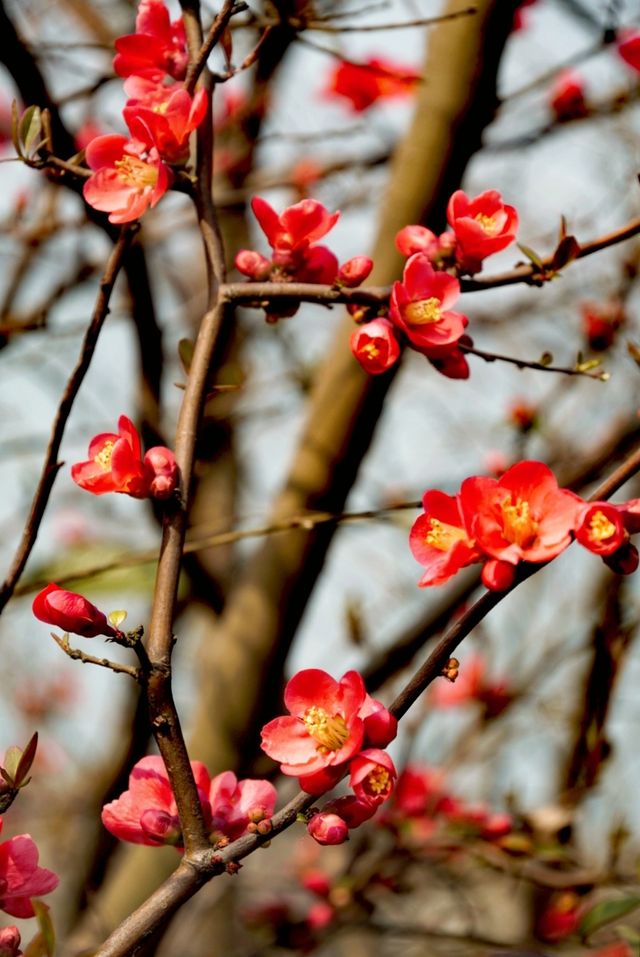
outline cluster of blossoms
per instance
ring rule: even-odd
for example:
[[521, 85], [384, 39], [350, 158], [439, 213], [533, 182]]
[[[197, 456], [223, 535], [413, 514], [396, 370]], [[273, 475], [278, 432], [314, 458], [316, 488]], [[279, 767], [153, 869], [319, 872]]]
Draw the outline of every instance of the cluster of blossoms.
[[[336, 257], [326, 246], [316, 244], [336, 225], [340, 212], [330, 213], [318, 200], [306, 199], [286, 208], [280, 216], [263, 198], [254, 197], [251, 202], [252, 209], [272, 249], [271, 260], [253, 250], [240, 250], [235, 259], [236, 269], [254, 281], [322, 283], [355, 288], [368, 277], [373, 265], [372, 260], [363, 256], [354, 257], [340, 266]], [[299, 304], [293, 304], [289, 307], [276, 306], [275, 311], [267, 310], [267, 317], [272, 320], [295, 314]]]
[[[171, 845], [182, 849], [183, 838], [175, 800], [164, 763], [160, 756], [147, 756], [136, 763], [129, 777], [129, 789], [118, 798], [105, 806], [102, 811], [102, 823], [118, 839], [132, 843], [154, 846]], [[238, 780], [233, 772], [226, 771], [211, 778], [205, 765], [195, 760], [191, 764], [205, 823], [212, 844], [222, 846], [249, 832], [268, 833], [277, 797], [275, 787], [266, 780]]]
[[302, 789], [311, 794], [321, 794], [333, 787], [349, 771], [349, 784], [354, 793], [331, 801], [309, 820], [308, 832], [321, 844], [339, 844], [348, 838], [348, 829], [356, 827], [374, 815], [379, 805], [391, 795], [397, 775], [393, 762], [383, 749], [396, 735], [397, 721], [382, 704], [368, 695], [361, 676], [355, 671], [348, 672], [338, 681], [322, 670], [308, 669], [297, 673], [286, 685], [284, 700], [290, 714], [270, 721], [262, 728], [262, 749], [280, 764], [282, 773], [297, 777]]
[[140, 0], [136, 20], [136, 34], [117, 38], [114, 68], [118, 75], [125, 78], [124, 88], [128, 98], [123, 114], [130, 136], [107, 134], [92, 139], [86, 146], [86, 161], [94, 173], [84, 184], [84, 197], [91, 207], [108, 213], [111, 223], [125, 223], [139, 218], [149, 206], [154, 207], [170, 186], [173, 178], [172, 166], [182, 166], [189, 157], [189, 137], [205, 117], [208, 106], [207, 93], [201, 88], [192, 97], [184, 85], [188, 61], [185, 33], [182, 18], [172, 23], [163, 0]]
[[447, 216], [450, 229], [438, 236], [424, 226], [408, 225], [396, 235], [396, 246], [401, 253], [409, 257], [404, 268], [402, 281], [393, 285], [388, 318], [378, 318], [361, 326], [351, 336], [352, 353], [368, 373], [377, 374], [384, 372], [396, 362], [400, 354], [400, 340], [425, 356], [440, 373], [451, 378], [468, 378], [468, 365], [460, 346], [468, 321], [467, 317], [451, 309], [460, 294], [460, 284], [456, 274], [478, 272], [485, 258], [514, 242], [519, 216], [514, 208], [503, 203], [498, 191], [489, 190], [471, 199], [461, 189], [452, 195], [448, 203]]
[[89, 460], [72, 465], [71, 477], [78, 486], [96, 495], [112, 492], [123, 493], [135, 498], [148, 498], [166, 499], [174, 493], [179, 481], [179, 471], [172, 450], [162, 446], [152, 447], [142, 458], [140, 437], [131, 420], [122, 414], [118, 422], [118, 433], [100, 433], [91, 440], [88, 450]]
[[575, 539], [587, 549], [599, 555], [615, 572], [629, 574], [638, 566], [638, 551], [629, 541], [630, 534], [640, 531], [640, 500], [633, 500], [617, 506], [607, 502], [587, 502], [571, 491], [560, 488], [551, 470], [541, 462], [523, 461], [509, 468], [499, 479], [474, 476], [463, 481], [459, 494], [452, 496], [438, 490], [428, 490], [423, 497], [424, 513], [417, 518], [410, 533], [410, 546], [414, 556], [427, 569], [419, 583], [422, 587], [445, 583], [462, 568], [474, 563], [483, 563], [482, 580], [487, 588], [498, 590], [509, 588], [513, 582], [517, 565], [521, 562], [545, 563], [559, 555]]
[[347, 100], [353, 112], [358, 113], [364, 112], [381, 99], [393, 98], [407, 96], [413, 92], [420, 77], [416, 71], [383, 58], [372, 57], [360, 63], [341, 61], [337, 64], [329, 77], [323, 93], [326, 98], [337, 98]]
[[[23, 919], [35, 916], [32, 899], [51, 892], [57, 887], [59, 880], [55, 873], [38, 865], [39, 856], [37, 846], [29, 834], [23, 834], [0, 843], [0, 909], [14, 917]], [[0, 957], [18, 957], [23, 953], [20, 949], [21, 937], [17, 927], [12, 925], [0, 929]], [[0, 833], [3, 826], [3, 820], [0, 816]]]

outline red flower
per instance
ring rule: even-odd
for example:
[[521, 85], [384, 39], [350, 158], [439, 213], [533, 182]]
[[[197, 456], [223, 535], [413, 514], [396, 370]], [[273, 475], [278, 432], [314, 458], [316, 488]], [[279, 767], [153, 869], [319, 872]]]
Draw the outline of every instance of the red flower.
[[119, 638], [122, 633], [110, 625], [104, 613], [81, 595], [63, 589], [53, 583], [51, 583], [36, 595], [32, 605], [33, 614], [41, 621], [60, 628], [64, 631], [90, 638], [102, 635], [112, 638]]
[[409, 542], [411, 550], [416, 560], [427, 568], [419, 584], [422, 587], [441, 584], [447, 581], [462, 568], [481, 559], [481, 554], [467, 531], [460, 506], [459, 496], [450, 496], [438, 490], [428, 490], [423, 497], [423, 505], [425, 512], [417, 518], [412, 527]]
[[279, 215], [262, 197], [254, 197], [251, 202], [252, 209], [272, 249], [280, 251], [292, 251], [306, 248], [327, 234], [333, 228], [340, 215], [339, 211], [331, 214], [322, 204], [312, 199], [306, 199], [287, 208]]
[[148, 497], [152, 471], [142, 460], [140, 438], [134, 425], [126, 416], [121, 415], [118, 422], [119, 434], [101, 433], [92, 439], [88, 450], [89, 460], [74, 464], [71, 469], [71, 477], [80, 487], [97, 495], [109, 492], [118, 492], [139, 498]]
[[368, 802], [361, 801], [353, 795], [344, 795], [327, 803], [323, 810], [326, 812], [331, 812], [342, 818], [350, 829], [355, 829], [367, 820], [371, 819], [377, 810], [377, 806]]
[[409, 258], [404, 269], [402, 282], [394, 283], [390, 300], [390, 318], [394, 324], [403, 330], [413, 345], [429, 357], [447, 355], [463, 334], [468, 321], [466, 317], [449, 310], [460, 294], [460, 284], [456, 278], [442, 271], [435, 271], [425, 254], [415, 254]]
[[536, 930], [537, 936], [544, 940], [551, 941], [560, 940], [570, 935], [577, 927], [580, 917], [580, 899], [574, 891], [564, 891], [553, 895], [551, 902], [547, 908], [538, 919]]
[[377, 374], [385, 372], [398, 360], [400, 353], [400, 347], [393, 330], [393, 326], [387, 319], [379, 318], [368, 323], [356, 329], [350, 337], [350, 345], [352, 353], [365, 371], [371, 374]]
[[504, 204], [499, 192], [495, 190], [488, 190], [471, 199], [462, 190], [458, 190], [450, 198], [447, 209], [447, 219], [456, 237], [458, 261], [462, 270], [471, 273], [479, 271], [483, 260], [490, 255], [505, 248], [514, 241], [519, 222], [517, 213], [514, 207]]
[[136, 498], [155, 497], [161, 499], [169, 497], [178, 485], [179, 471], [172, 451], [165, 447], [153, 447], [142, 458], [140, 437], [131, 420], [122, 414], [118, 420], [119, 433], [101, 433], [92, 439], [88, 450], [89, 460], [74, 464], [71, 469], [71, 477], [80, 487], [97, 495], [113, 492], [124, 493]]
[[635, 70], [640, 72], [640, 32], [633, 29], [623, 30], [617, 45], [618, 52], [622, 59]]
[[392, 793], [397, 775], [395, 767], [391, 758], [385, 751], [375, 748], [371, 748], [360, 753], [350, 762], [350, 778], [349, 783], [359, 801], [376, 807], [387, 799]]
[[169, 13], [162, 0], [141, 0], [138, 9], [135, 34], [122, 36], [114, 41], [117, 52], [113, 62], [114, 69], [117, 74], [124, 77], [134, 74], [145, 75], [156, 75], [166, 73], [177, 79], [183, 79], [188, 65], [188, 54], [184, 26], [182, 17], [171, 24]]
[[313, 839], [318, 843], [322, 845], [335, 845], [343, 843], [348, 839], [348, 834], [349, 828], [343, 819], [336, 814], [321, 812], [314, 815], [309, 821], [307, 827], [308, 832]]
[[444, 777], [442, 772], [434, 769], [415, 765], [408, 765], [399, 776], [393, 798], [393, 814], [398, 817], [403, 818], [421, 817], [425, 815], [433, 815], [438, 811], [444, 795], [443, 789]]
[[21, 936], [16, 926], [13, 925], [0, 929], [0, 957], [21, 957], [23, 952], [20, 950]]
[[350, 259], [341, 265], [336, 280], [343, 286], [350, 288], [354, 288], [360, 285], [369, 275], [373, 267], [373, 262], [369, 257], [363, 256], [358, 256]]
[[[0, 909], [14, 917], [23, 918], [33, 917], [35, 912], [31, 902], [31, 898], [47, 894], [54, 890], [59, 882], [58, 876], [50, 870], [38, 866], [38, 849], [30, 835], [24, 834], [0, 843]], [[0, 819], [0, 831], [2, 827], [2, 819]]]
[[582, 503], [580, 499], [570, 491], [560, 489], [551, 470], [543, 462], [523, 461], [508, 469], [500, 479], [473, 477], [463, 481], [460, 494], [460, 504], [466, 526], [481, 550], [493, 558], [514, 565], [520, 561], [545, 562], [555, 557], [570, 544]]
[[[464, 354], [456, 344], [449, 350], [437, 355], [433, 355], [427, 350], [417, 350], [424, 353], [431, 365], [441, 374], [449, 378], [456, 379], [468, 379], [470, 374], [469, 366]], [[467, 319], [463, 315], [462, 319]]]
[[354, 112], [363, 112], [379, 99], [407, 95], [411, 93], [420, 77], [418, 73], [401, 65], [382, 58], [372, 58], [360, 64], [343, 61], [338, 64], [329, 78], [324, 94], [329, 97], [342, 97], [348, 100]]
[[395, 241], [396, 248], [405, 256], [409, 256], [422, 252], [433, 263], [442, 264], [447, 263], [455, 251], [455, 235], [447, 231], [437, 236], [429, 229], [420, 225], [407, 225], [396, 234]]
[[169, 163], [182, 163], [188, 155], [190, 134], [199, 126], [207, 113], [208, 103], [207, 92], [203, 89], [198, 90], [193, 97], [178, 84], [175, 89], [161, 86], [159, 95], [153, 82], [142, 77], [132, 77], [125, 84], [125, 90], [130, 97], [123, 111], [124, 118], [134, 140], [141, 142], [148, 152], [155, 148], [162, 159]]
[[623, 324], [626, 319], [621, 302], [615, 301], [605, 303], [585, 302], [580, 307], [582, 315], [582, 323], [583, 333], [588, 342], [590, 348], [595, 351], [604, 351], [612, 345], [617, 331]]
[[617, 507], [606, 502], [594, 502], [584, 506], [575, 531], [577, 541], [586, 548], [596, 554], [607, 556], [613, 555], [628, 539], [628, 535], [625, 529], [623, 515]]
[[84, 183], [83, 194], [86, 201], [93, 208], [110, 213], [108, 221], [118, 224], [130, 222], [140, 217], [149, 206], [154, 207], [168, 189], [172, 179], [171, 169], [162, 162], [156, 148], [145, 153], [140, 144], [129, 141], [126, 137], [114, 134], [97, 137], [87, 145], [85, 155], [88, 164], [95, 173]]
[[286, 774], [304, 778], [329, 769], [330, 773], [337, 771], [359, 751], [364, 737], [364, 721], [358, 714], [367, 697], [361, 675], [351, 670], [338, 682], [325, 672], [317, 669], [307, 669], [298, 673], [287, 684], [284, 697], [290, 716], [277, 717], [262, 728], [262, 748], [270, 757], [281, 763], [281, 771]]
[[560, 71], [557, 75], [550, 91], [549, 102], [552, 111], [556, 119], [561, 122], [586, 117], [588, 110], [584, 93], [584, 85], [581, 75], [574, 70], [566, 69]]

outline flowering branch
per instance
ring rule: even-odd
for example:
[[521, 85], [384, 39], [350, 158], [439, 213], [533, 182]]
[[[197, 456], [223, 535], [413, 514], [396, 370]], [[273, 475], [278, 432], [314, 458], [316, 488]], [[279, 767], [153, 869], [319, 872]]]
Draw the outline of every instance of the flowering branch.
[[70, 646], [69, 638], [68, 634], [60, 636], [52, 632], [51, 635], [54, 640], [69, 658], [83, 662], [99, 666], [104, 667], [117, 673], [127, 674], [135, 680], [140, 681], [142, 677], [142, 673], [140, 669], [122, 664], [103, 657], [96, 657]]
[[462, 352], [476, 356], [488, 362], [500, 361], [512, 364], [521, 370], [527, 368], [542, 371], [564, 374], [570, 376], [584, 376], [596, 379], [600, 381], [609, 381], [609, 373], [602, 371], [595, 371], [594, 363], [599, 366], [599, 360], [589, 360], [585, 363], [578, 362], [574, 367], [559, 367], [540, 361], [532, 361], [520, 359], [477, 349], [460, 342], [460, 348]]
[[0, 613], [10, 599], [36, 540], [39, 529], [55, 479], [62, 463], [57, 460], [67, 421], [80, 387], [89, 368], [103, 324], [108, 314], [110, 298], [128, 246], [137, 226], [124, 226], [106, 264], [90, 323], [85, 334], [78, 359], [61, 398], [53, 425], [40, 478], [21, 540], [8, 573], [0, 589]]

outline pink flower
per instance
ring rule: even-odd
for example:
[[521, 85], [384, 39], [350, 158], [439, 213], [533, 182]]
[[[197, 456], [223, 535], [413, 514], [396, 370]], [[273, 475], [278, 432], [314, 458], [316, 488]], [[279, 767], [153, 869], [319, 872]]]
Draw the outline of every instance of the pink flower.
[[232, 841], [248, 831], [249, 826], [270, 818], [273, 814], [277, 796], [274, 786], [266, 780], [254, 779], [238, 780], [233, 772], [226, 770], [212, 779], [209, 792], [209, 800], [211, 808], [211, 830], [214, 835], [218, 834]]
[[188, 65], [188, 54], [182, 17], [171, 24], [168, 11], [162, 0], [141, 0], [138, 9], [135, 34], [122, 36], [115, 41], [117, 53], [114, 59], [114, 70], [118, 75], [126, 77], [132, 74], [147, 75], [168, 74], [176, 79], [183, 79]]
[[560, 122], [586, 117], [588, 110], [584, 93], [584, 85], [581, 75], [574, 70], [566, 69], [559, 72], [552, 86], [549, 97], [549, 103], [554, 116]]
[[[14, 917], [27, 918], [34, 916], [34, 910], [31, 902], [31, 898], [47, 894], [54, 890], [59, 882], [58, 876], [50, 870], [38, 866], [39, 855], [37, 847], [30, 835], [24, 834], [0, 843], [0, 909]], [[15, 939], [15, 935], [7, 934], [7, 939]], [[0, 831], [3, 824], [0, 818]], [[5, 933], [12, 929], [6, 928]]]
[[371, 58], [361, 64], [343, 61], [339, 63], [329, 78], [324, 94], [329, 97], [341, 97], [348, 100], [354, 112], [363, 112], [379, 99], [409, 95], [413, 90], [420, 77], [416, 71], [382, 58]]
[[579, 516], [575, 532], [576, 540], [587, 549], [602, 556], [611, 556], [629, 539], [625, 528], [622, 514], [617, 507], [607, 502], [593, 502], [584, 506]]
[[405, 266], [402, 281], [394, 283], [390, 300], [390, 320], [405, 333], [414, 347], [430, 357], [446, 356], [460, 339], [468, 322], [467, 317], [449, 310], [460, 294], [460, 284], [456, 278], [444, 272], [434, 270], [426, 255], [418, 253], [410, 257]]
[[614, 300], [606, 303], [586, 302], [581, 304], [582, 324], [582, 330], [590, 348], [595, 351], [605, 351], [613, 344], [616, 334], [625, 321], [625, 314], [621, 303]]
[[363, 256], [358, 256], [350, 259], [340, 266], [336, 280], [341, 285], [348, 288], [354, 288], [360, 285], [369, 275], [373, 267], [373, 262], [369, 257]]
[[460, 494], [461, 508], [466, 527], [480, 549], [490, 557], [515, 565], [520, 561], [545, 562], [555, 557], [570, 544], [582, 504], [581, 500], [571, 492], [559, 488], [555, 477], [549, 468], [541, 462], [523, 461], [508, 469], [500, 479], [474, 477], [464, 480]]
[[472, 538], [468, 534], [460, 506], [459, 496], [450, 496], [438, 490], [428, 490], [423, 497], [424, 513], [417, 518], [412, 527], [409, 542], [412, 553], [418, 562], [425, 566], [426, 570], [419, 583], [420, 587], [442, 584], [447, 581], [462, 568], [481, 559], [481, 554]]
[[394, 333], [393, 324], [383, 318], [378, 318], [356, 329], [350, 337], [350, 345], [352, 353], [365, 371], [371, 374], [379, 374], [384, 372], [392, 366], [398, 360], [400, 353], [400, 346]]
[[348, 834], [349, 828], [343, 819], [336, 814], [320, 812], [314, 815], [309, 821], [307, 827], [308, 832], [320, 845], [334, 845], [344, 843], [348, 838]]
[[361, 801], [354, 795], [344, 795], [327, 803], [324, 808], [324, 811], [336, 814], [344, 820], [349, 829], [354, 829], [373, 817], [377, 809], [377, 805], [370, 802]]
[[98, 136], [87, 145], [85, 154], [87, 163], [95, 173], [84, 183], [83, 192], [86, 202], [93, 208], [110, 213], [108, 221], [118, 224], [130, 222], [140, 217], [149, 206], [154, 207], [169, 188], [172, 178], [171, 170], [164, 164], [155, 148], [145, 152], [140, 143], [134, 143], [122, 135]]
[[91, 638], [102, 635], [112, 638], [121, 637], [121, 633], [110, 625], [104, 613], [81, 595], [65, 590], [50, 582], [34, 599], [32, 607], [34, 616], [44, 622], [60, 628], [64, 631]]
[[281, 763], [281, 771], [285, 774], [303, 778], [325, 770], [341, 773], [343, 767], [360, 749], [364, 736], [364, 721], [358, 714], [367, 696], [361, 676], [356, 671], [349, 671], [338, 682], [325, 672], [317, 669], [307, 669], [296, 674], [287, 684], [284, 697], [286, 706], [291, 714], [271, 720], [262, 730], [262, 748], [270, 757]]
[[385, 751], [375, 748], [371, 748], [360, 753], [350, 762], [350, 778], [349, 783], [359, 801], [376, 807], [387, 799], [392, 793], [397, 775], [395, 767], [391, 758]]
[[134, 140], [143, 144], [149, 153], [155, 148], [163, 161], [170, 163], [182, 163], [188, 155], [190, 134], [200, 125], [206, 114], [208, 107], [207, 92], [203, 89], [198, 90], [193, 97], [179, 84], [174, 88], [160, 86], [160, 93], [151, 81], [138, 77], [131, 77], [125, 84], [125, 91], [131, 96], [122, 113]]
[[462, 270], [471, 273], [479, 271], [483, 260], [488, 256], [508, 246], [514, 241], [519, 222], [517, 213], [514, 207], [504, 204], [499, 192], [495, 190], [488, 190], [471, 199], [462, 190], [458, 190], [450, 198], [447, 209], [447, 219], [456, 237], [458, 261]]
[[144, 455], [144, 463], [153, 473], [149, 488], [149, 492], [152, 497], [162, 500], [170, 497], [178, 487], [179, 481], [179, 469], [172, 451], [165, 447], [153, 447]]

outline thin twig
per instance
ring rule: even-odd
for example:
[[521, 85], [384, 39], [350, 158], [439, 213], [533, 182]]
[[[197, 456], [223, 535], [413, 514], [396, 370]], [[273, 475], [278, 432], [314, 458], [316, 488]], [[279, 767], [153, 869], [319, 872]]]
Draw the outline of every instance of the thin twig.
[[594, 368], [566, 367], [558, 367], [538, 361], [532, 361], [511, 357], [482, 350], [460, 343], [461, 352], [477, 356], [487, 362], [499, 361], [511, 364], [522, 370], [526, 368], [541, 371], [564, 374], [570, 376], [586, 376], [601, 381], [607, 381], [610, 377], [608, 373], [603, 371], [597, 372]]
[[237, 0], [224, 0], [222, 8], [214, 20], [207, 36], [196, 55], [190, 63], [185, 80], [185, 87], [188, 93], [193, 94], [198, 79], [206, 65], [207, 60], [216, 44], [218, 43], [234, 13], [247, 9], [246, 4], [237, 4]]
[[84, 663], [97, 665], [106, 668], [115, 672], [128, 675], [137, 681], [141, 681], [141, 671], [139, 669], [116, 662], [106, 658], [99, 658], [86, 653], [70, 646], [68, 634], [61, 636], [51, 632], [51, 636], [68, 657], [74, 660], [78, 660]]
[[477, 13], [477, 7], [470, 6], [450, 13], [438, 16], [402, 21], [395, 21], [377, 24], [348, 24], [335, 26], [320, 20], [310, 20], [300, 23], [301, 28], [317, 32], [336, 33], [340, 34], [350, 32], [355, 32], [359, 33], [394, 30], [436, 25], [446, 21], [456, 20], [462, 17], [473, 15]]
[[63, 463], [57, 461], [66, 424], [74, 402], [91, 362], [102, 326], [108, 314], [111, 295], [131, 238], [138, 227], [134, 224], [123, 227], [119, 238], [113, 248], [106, 265], [90, 323], [84, 337], [76, 365], [68, 381], [60, 401], [53, 425], [40, 478], [18, 548], [4, 582], [0, 588], [0, 613], [10, 599], [34, 545], [56, 476]]

